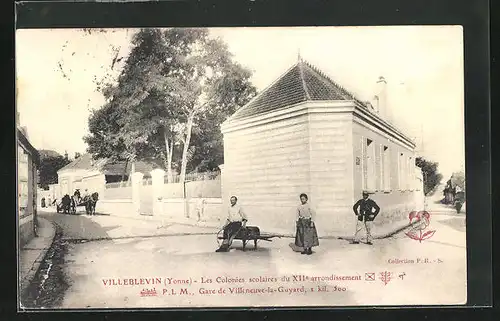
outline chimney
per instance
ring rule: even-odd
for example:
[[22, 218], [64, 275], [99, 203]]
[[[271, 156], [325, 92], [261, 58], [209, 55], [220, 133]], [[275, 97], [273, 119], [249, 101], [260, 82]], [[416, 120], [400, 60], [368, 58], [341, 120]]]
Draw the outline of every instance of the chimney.
[[375, 99], [376, 109], [382, 119], [389, 121], [388, 117], [387, 102], [387, 83], [384, 77], [380, 76], [377, 82], [377, 86]]
[[68, 153], [66, 150], [64, 156], [67, 161], [68, 159]]

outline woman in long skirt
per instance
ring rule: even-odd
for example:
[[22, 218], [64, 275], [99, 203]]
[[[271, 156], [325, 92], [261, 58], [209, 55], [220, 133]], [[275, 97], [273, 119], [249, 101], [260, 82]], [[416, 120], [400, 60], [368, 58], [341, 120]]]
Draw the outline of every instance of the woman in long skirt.
[[319, 246], [319, 242], [316, 228], [314, 223], [315, 215], [313, 210], [308, 203], [308, 196], [305, 194], [301, 194], [300, 197], [301, 204], [297, 208], [297, 227], [295, 241], [295, 246], [303, 248], [302, 254], [312, 255], [312, 247]]

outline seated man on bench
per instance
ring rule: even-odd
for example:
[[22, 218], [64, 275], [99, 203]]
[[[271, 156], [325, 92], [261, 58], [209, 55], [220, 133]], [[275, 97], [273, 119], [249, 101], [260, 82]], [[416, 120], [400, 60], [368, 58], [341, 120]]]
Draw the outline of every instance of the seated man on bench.
[[230, 205], [228, 211], [228, 216], [226, 224], [224, 227], [223, 241], [220, 247], [215, 252], [228, 252], [234, 238], [241, 229], [245, 227], [247, 220], [246, 216], [241, 206], [237, 204], [237, 197], [233, 195], [230, 199]]

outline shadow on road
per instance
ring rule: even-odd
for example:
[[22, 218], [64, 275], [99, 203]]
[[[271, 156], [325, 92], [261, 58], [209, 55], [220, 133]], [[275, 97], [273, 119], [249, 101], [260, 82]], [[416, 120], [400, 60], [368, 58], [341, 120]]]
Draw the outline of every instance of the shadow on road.
[[105, 213], [96, 212], [96, 213], [92, 215], [103, 216], [111, 216], [111, 214]]
[[83, 214], [49, 214], [43, 213], [39, 215], [61, 227], [62, 231], [62, 238], [68, 240], [77, 240], [106, 239], [110, 237], [108, 231], [121, 227], [118, 225], [104, 227], [97, 223], [91, 220], [90, 216]]
[[461, 232], [465, 232], [466, 230], [466, 225], [465, 220], [463, 216], [459, 217], [454, 217], [436, 221], [457, 231]]

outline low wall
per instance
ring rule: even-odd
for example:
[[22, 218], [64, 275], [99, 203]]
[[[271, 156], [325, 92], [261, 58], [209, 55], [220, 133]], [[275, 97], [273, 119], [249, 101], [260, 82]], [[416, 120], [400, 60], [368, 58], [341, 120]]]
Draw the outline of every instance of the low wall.
[[179, 198], [183, 199], [183, 185], [179, 183], [174, 183], [170, 184], [164, 184], [163, 187], [163, 192], [162, 194], [164, 199]]
[[[96, 212], [102, 214], [106, 214], [115, 216], [140, 217], [134, 210], [132, 200], [127, 199], [115, 200], [99, 200], [96, 206]], [[227, 212], [223, 210], [222, 200], [219, 198], [206, 198], [204, 203], [202, 220], [211, 221], [221, 221], [226, 219]], [[186, 218], [184, 209], [185, 205], [184, 199], [174, 198], [170, 199], [162, 199], [163, 212], [162, 216], [174, 219], [182, 219]], [[197, 218], [197, 209], [198, 199], [193, 198], [188, 200], [188, 205], [187, 209], [190, 218]]]
[[29, 241], [35, 237], [34, 232], [34, 220], [33, 215], [29, 215], [19, 220], [19, 244], [20, 248], [21, 248], [26, 245]]
[[[221, 180], [205, 180], [203, 181], [196, 181], [186, 182], [185, 187], [186, 198], [220, 198], [222, 193], [221, 192]], [[164, 184], [162, 193], [163, 197], [167, 199], [176, 198], [183, 198], [184, 192], [184, 188], [183, 184], [179, 183], [172, 183], [170, 184]]]
[[132, 197], [132, 188], [129, 186], [125, 187], [113, 188], [105, 188], [103, 191], [103, 196], [99, 198], [105, 200], [116, 200], [131, 199]]
[[[203, 220], [212, 221], [218, 221], [225, 220], [226, 214], [223, 210], [222, 200], [219, 198], [205, 198], [204, 203], [202, 217]], [[186, 217], [185, 212], [185, 204], [184, 199], [163, 199], [163, 216], [174, 218], [182, 219]], [[198, 198], [192, 198], [187, 201], [188, 207], [187, 205], [186, 209], [190, 218], [197, 218], [197, 210]]]
[[197, 197], [206, 198], [221, 198], [221, 180], [205, 180], [203, 181], [194, 181], [186, 183], [186, 196], [189, 198], [199, 198]]
[[96, 213], [112, 215], [121, 216], [137, 216], [134, 210], [133, 204], [131, 199], [118, 199], [114, 200], [99, 200], [96, 205]]

